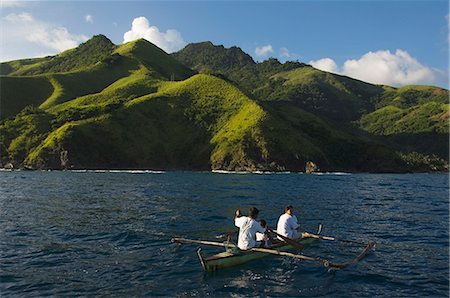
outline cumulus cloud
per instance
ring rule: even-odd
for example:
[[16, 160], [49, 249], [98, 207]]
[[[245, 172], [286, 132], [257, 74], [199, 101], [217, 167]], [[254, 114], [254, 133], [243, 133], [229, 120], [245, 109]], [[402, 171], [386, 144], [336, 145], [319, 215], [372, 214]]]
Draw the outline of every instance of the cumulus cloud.
[[259, 57], [265, 57], [269, 55], [269, 54], [274, 52], [273, 48], [271, 44], [270, 44], [260, 47], [256, 47], [255, 50], [255, 54]]
[[138, 17], [133, 20], [131, 30], [127, 31], [124, 35], [124, 43], [138, 39], [143, 38], [153, 43], [165, 51], [171, 53], [179, 50], [185, 46], [186, 44], [181, 35], [177, 30], [173, 29], [169, 29], [165, 32], [161, 32], [157, 26], [151, 26], [147, 18], [143, 17]]
[[67, 28], [51, 24], [36, 19], [29, 13], [24, 12], [20, 13], [11, 13], [2, 18], [0, 23], [3, 29], [3, 38], [9, 42], [2, 44], [2, 50], [0, 54], [1, 61], [30, 57], [35, 57], [44, 52], [54, 54], [75, 47], [88, 39], [85, 35], [78, 35], [70, 33]]
[[339, 69], [337, 65], [333, 59], [329, 58], [324, 58], [314, 61], [310, 61], [309, 63], [314, 67], [321, 70], [334, 73], [339, 73]]
[[399, 49], [392, 53], [388, 50], [381, 50], [374, 52], [369, 52], [365, 54], [358, 59], [348, 59], [340, 68], [332, 58], [325, 58], [308, 62], [313, 66], [322, 70], [345, 75], [364, 81], [376, 84], [383, 84], [395, 86], [400, 86], [412, 84], [430, 84], [435, 83], [439, 75], [438, 71], [432, 69], [420, 63], [417, 59], [413, 57], [406, 51]]
[[87, 15], [85, 16], [85, 20], [88, 24], [89, 23], [93, 24], [94, 23], [94, 19], [92, 15]]

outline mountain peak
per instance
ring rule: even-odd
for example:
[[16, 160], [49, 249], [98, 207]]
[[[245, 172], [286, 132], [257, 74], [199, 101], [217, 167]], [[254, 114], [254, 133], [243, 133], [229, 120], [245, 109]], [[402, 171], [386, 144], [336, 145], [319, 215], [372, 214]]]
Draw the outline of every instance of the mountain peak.
[[236, 69], [244, 67], [248, 65], [254, 65], [255, 63], [251, 56], [247, 54], [238, 47], [234, 46], [230, 48], [226, 48], [222, 45], [215, 45], [209, 41], [194, 43], [189, 44], [181, 50], [172, 54], [178, 59], [186, 64], [193, 69], [200, 70], [208, 69], [214, 71], [220, 71], [224, 69]]
[[100, 35], [95, 35], [90, 39], [76, 47], [62, 52], [55, 56], [46, 57], [39, 60], [34, 59], [35, 64], [13, 71], [14, 75], [33, 75], [49, 73], [56, 73], [76, 71], [89, 67], [93, 65], [107, 57], [112, 53], [116, 46], [106, 36], [99, 34]]
[[84, 43], [80, 45], [90, 45], [95, 44], [107, 46], [111, 47], [114, 46], [114, 43], [108, 38], [104, 35], [102, 34], [97, 34], [99, 35], [95, 35]]
[[178, 80], [185, 79], [195, 73], [194, 71], [185, 66], [168, 54], [162, 49], [146, 39], [141, 38], [122, 44], [116, 48], [115, 53], [135, 59], [144, 65], [160, 74], [167, 79]]

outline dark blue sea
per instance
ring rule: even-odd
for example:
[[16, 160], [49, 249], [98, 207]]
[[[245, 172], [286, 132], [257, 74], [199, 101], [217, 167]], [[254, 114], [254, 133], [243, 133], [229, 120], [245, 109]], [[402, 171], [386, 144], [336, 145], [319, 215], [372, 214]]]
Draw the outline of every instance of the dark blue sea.
[[[149, 296], [247, 297], [251, 296], [290, 297], [294, 296], [357, 297], [449, 297], [449, 174], [347, 174], [341, 173], [317, 175], [295, 174], [231, 174], [200, 172], [5, 172], [0, 172], [0, 297], [75, 296], [124, 297]], [[210, 274], [204, 273], [196, 254], [197, 245], [177, 245], [170, 242], [173, 236], [214, 241], [217, 234], [233, 230], [234, 209], [255, 206], [261, 210], [260, 215], [274, 228], [284, 205], [293, 204], [299, 221], [306, 231], [314, 232], [320, 222], [324, 227], [322, 234], [344, 239], [377, 242], [377, 246], [361, 262], [339, 271], [330, 271], [316, 263], [274, 256]], [[363, 247], [358, 245], [319, 240], [301, 252], [306, 255], [323, 257], [339, 263], [353, 259]], [[204, 255], [220, 252], [223, 248], [203, 247]]]

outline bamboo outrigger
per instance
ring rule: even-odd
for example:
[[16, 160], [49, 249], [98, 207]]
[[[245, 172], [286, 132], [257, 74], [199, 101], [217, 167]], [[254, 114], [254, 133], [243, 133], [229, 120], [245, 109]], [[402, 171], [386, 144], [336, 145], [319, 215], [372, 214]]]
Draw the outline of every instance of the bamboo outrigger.
[[[305, 233], [305, 236], [299, 241], [294, 241], [299, 245], [294, 245], [293, 240], [289, 240], [290, 244], [283, 242], [277, 243], [265, 248], [255, 248], [245, 251], [238, 250], [236, 244], [208, 241], [187, 239], [183, 238], [173, 238], [172, 242], [181, 244], [190, 243], [227, 247], [227, 251], [216, 254], [206, 258], [202, 255], [201, 248], [197, 250], [198, 257], [204, 270], [208, 272], [212, 272], [221, 269], [235, 266], [246, 263], [250, 261], [272, 255], [292, 257], [299, 259], [318, 262], [324, 266], [331, 269], [343, 269], [359, 261], [376, 245], [373, 241], [366, 244], [362, 252], [353, 260], [345, 263], [335, 264], [325, 259], [318, 257], [311, 257], [300, 254], [291, 253], [286, 251], [291, 249], [295, 246], [301, 245], [306, 246], [320, 239], [331, 240], [326, 238], [333, 238], [325, 236], [318, 237], [321, 231], [321, 227], [320, 225], [317, 234], [313, 234]], [[333, 240], [338, 240], [334, 238]]]

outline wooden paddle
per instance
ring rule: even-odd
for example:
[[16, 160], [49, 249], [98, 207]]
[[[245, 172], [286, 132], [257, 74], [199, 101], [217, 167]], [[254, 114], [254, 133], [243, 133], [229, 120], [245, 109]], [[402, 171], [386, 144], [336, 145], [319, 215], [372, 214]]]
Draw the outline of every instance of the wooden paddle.
[[304, 247], [304, 245], [294, 240], [277, 233], [276, 231], [268, 229], [270, 230], [268, 231], [273, 233], [282, 239], [288, 244], [294, 247], [295, 248], [302, 250]]

